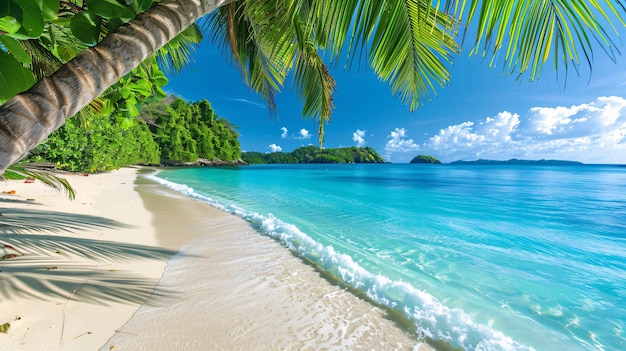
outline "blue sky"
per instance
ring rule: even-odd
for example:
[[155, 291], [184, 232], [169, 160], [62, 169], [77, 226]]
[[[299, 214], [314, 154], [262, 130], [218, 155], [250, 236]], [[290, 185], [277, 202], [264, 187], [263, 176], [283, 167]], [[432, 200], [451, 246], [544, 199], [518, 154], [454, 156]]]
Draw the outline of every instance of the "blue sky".
[[[448, 86], [414, 112], [391, 93], [389, 85], [380, 81], [368, 67], [347, 72], [340, 69], [332, 72], [337, 82], [334, 111], [331, 122], [326, 127], [325, 147], [370, 146], [379, 152], [387, 161], [397, 163], [409, 162], [417, 154], [433, 155], [443, 161], [486, 159], [552, 159], [573, 160], [589, 163], [626, 163], [626, 57], [619, 56], [615, 64], [600, 50], [595, 51], [592, 73], [584, 66], [578, 77], [571, 69], [564, 88], [562, 79], [558, 82], [550, 60], [539, 82], [518, 81], [503, 74], [498, 67], [492, 68], [479, 57], [469, 57], [467, 47], [455, 60], [451, 68], [452, 80]], [[286, 86], [277, 99], [279, 117], [271, 117], [262, 99], [245, 85], [240, 75], [210, 42], [204, 41], [194, 56], [195, 61], [192, 66], [171, 77], [166, 91], [190, 101], [208, 99], [217, 113], [239, 127], [242, 150], [263, 152], [288, 151], [309, 144], [317, 145], [317, 128], [314, 121], [301, 118], [302, 105], [290, 85]], [[626, 51], [621, 43], [617, 50]]]

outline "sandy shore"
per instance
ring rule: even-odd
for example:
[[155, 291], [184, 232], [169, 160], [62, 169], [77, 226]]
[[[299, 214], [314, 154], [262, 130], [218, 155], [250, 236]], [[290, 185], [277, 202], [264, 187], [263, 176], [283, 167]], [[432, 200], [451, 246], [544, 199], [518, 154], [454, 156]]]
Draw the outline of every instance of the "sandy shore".
[[[311, 349], [410, 349], [416, 346], [415, 338], [403, 330], [381, 310], [323, 279], [313, 268], [304, 264], [276, 242], [259, 234], [245, 221], [200, 202], [186, 198], [155, 183], [136, 176], [136, 170], [131, 168], [105, 174], [67, 177], [78, 192], [76, 201], [69, 201], [57, 192], [41, 185], [12, 181], [0, 183], [0, 191], [15, 190], [15, 194], [0, 194], [0, 243], [4, 254], [15, 253], [22, 256], [0, 261], [0, 324], [11, 323], [7, 334], [0, 333], [0, 350], [100, 350]], [[430, 349], [421, 344], [419, 350]]]
[[[144, 208], [142, 199], [135, 190], [136, 169], [124, 169], [113, 173], [86, 176], [72, 175], [65, 176], [77, 191], [77, 198], [72, 202], [58, 192], [39, 183], [28, 184], [21, 181], [0, 182], [0, 191], [16, 194], [0, 194], [0, 224], [0, 242], [17, 250], [22, 256], [0, 261], [0, 324], [11, 323], [7, 334], [0, 334], [0, 350], [93, 350], [103, 345], [119, 326], [129, 319], [136, 310], [151, 294], [162, 273], [167, 261], [176, 252], [158, 247], [151, 213]], [[4, 252], [14, 252], [11, 248], [3, 247]]]

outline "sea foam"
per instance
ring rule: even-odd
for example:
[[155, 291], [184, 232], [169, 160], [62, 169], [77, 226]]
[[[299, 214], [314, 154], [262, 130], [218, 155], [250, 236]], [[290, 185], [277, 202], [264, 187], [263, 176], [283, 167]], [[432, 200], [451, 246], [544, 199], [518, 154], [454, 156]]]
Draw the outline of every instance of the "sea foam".
[[487, 325], [476, 322], [471, 315], [459, 308], [449, 308], [428, 292], [413, 287], [410, 283], [400, 280], [393, 280], [381, 275], [372, 273], [362, 267], [348, 255], [338, 252], [330, 245], [325, 246], [314, 240], [295, 225], [283, 222], [270, 213], [262, 214], [248, 211], [234, 204], [226, 205], [210, 197], [199, 193], [187, 185], [175, 183], [154, 175], [145, 175], [149, 179], [155, 181], [171, 189], [235, 215], [248, 221], [262, 234], [275, 239], [299, 257], [313, 264], [337, 282], [351, 288], [360, 290], [375, 303], [401, 312], [415, 324], [415, 331], [420, 339], [430, 339], [447, 343], [454, 347], [460, 347], [466, 350], [491, 351], [513, 351], [534, 350], [534, 348], [517, 342], [503, 333]]

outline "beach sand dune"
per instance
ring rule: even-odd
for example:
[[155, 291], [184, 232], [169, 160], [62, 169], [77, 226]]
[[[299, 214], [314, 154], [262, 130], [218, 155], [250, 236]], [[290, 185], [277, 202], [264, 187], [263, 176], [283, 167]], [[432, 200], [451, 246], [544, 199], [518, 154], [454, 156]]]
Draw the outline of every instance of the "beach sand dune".
[[[77, 191], [77, 200], [69, 201], [57, 192], [41, 185], [10, 181], [0, 185], [2, 191], [15, 190], [15, 194], [0, 194], [1, 227], [0, 242], [18, 250], [18, 256], [0, 262], [0, 324], [11, 323], [8, 333], [0, 333], [0, 350], [192, 350], [343, 349], [350, 350], [367, 349], [394, 350], [414, 348], [417, 342], [382, 310], [360, 299], [341, 287], [333, 285], [275, 241], [259, 234], [244, 220], [174, 192], [146, 179], [136, 177], [136, 169], [128, 168], [105, 174], [67, 177]], [[422, 344], [420, 350], [431, 349]]]

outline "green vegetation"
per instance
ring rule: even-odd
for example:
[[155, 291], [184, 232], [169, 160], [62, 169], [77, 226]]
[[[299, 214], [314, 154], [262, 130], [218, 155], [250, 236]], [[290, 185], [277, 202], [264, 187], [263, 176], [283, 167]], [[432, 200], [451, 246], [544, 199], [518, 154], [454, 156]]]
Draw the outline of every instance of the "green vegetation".
[[218, 159], [224, 161], [237, 161], [241, 156], [241, 151], [238, 139], [239, 135], [232, 124], [228, 120], [218, 117], [214, 112], [209, 102], [204, 100], [190, 104], [179, 98], [169, 98], [161, 102], [146, 105], [143, 109], [142, 118], [149, 122], [161, 151], [161, 162], [168, 164], [192, 163], [202, 159], [211, 160]]
[[278, 152], [265, 154], [258, 152], [246, 152], [241, 155], [244, 162], [251, 164], [279, 164], [302, 163], [384, 163], [384, 159], [373, 149], [370, 147], [361, 148], [355, 147], [324, 149], [321, 152], [316, 146], [306, 146], [297, 149], [289, 153]]
[[442, 164], [439, 160], [432, 156], [423, 155], [419, 155], [415, 157], [409, 162], [412, 164]]
[[[618, 28], [624, 24], [623, 12], [626, 8], [618, 1], [542, 1], [460, 0], [440, 2], [418, 1], [315, 1], [249, 0], [225, 1], [169, 0], [167, 5], [154, 0], [4, 0], [0, 6], [0, 80], [0, 102], [12, 99], [0, 107], [0, 173], [23, 157], [60, 125], [88, 104], [94, 113], [112, 107], [122, 124], [129, 124], [137, 111], [134, 101], [140, 102], [147, 87], [145, 79], [158, 86], [164, 79], [148, 75], [133, 81], [124, 80], [119, 88], [122, 99], [102, 94], [147, 60], [157, 60], [159, 68], [176, 67], [175, 61], [187, 60], [190, 53], [188, 43], [199, 42], [196, 21], [211, 12], [206, 27], [214, 43], [218, 43], [240, 70], [246, 83], [265, 98], [271, 111], [275, 108], [274, 96], [284, 87], [288, 77], [293, 77], [293, 88], [303, 101], [303, 116], [318, 120], [320, 147], [324, 137], [324, 125], [332, 117], [335, 82], [328, 67], [358, 56], [367, 61], [380, 79], [390, 83], [392, 93], [415, 109], [448, 84], [451, 75], [448, 68], [460, 51], [463, 26], [477, 28], [470, 46], [470, 54], [486, 57], [485, 62], [500, 66], [506, 74], [531, 80], [538, 79], [546, 62], [552, 62], [556, 68], [578, 67], [585, 60], [590, 66], [595, 48], [614, 58], [619, 53], [614, 39], [619, 38]], [[162, 7], [171, 5], [186, 11], [167, 11]], [[12, 98], [32, 85], [31, 93]], [[164, 33], [156, 23], [164, 23], [169, 29]], [[53, 71], [56, 77], [43, 82]]]
[[211, 160], [236, 161], [241, 153], [237, 133], [228, 121], [217, 116], [212, 109], [210, 103], [205, 100], [190, 104], [178, 98], [168, 98], [158, 102], [153, 102], [142, 107], [141, 120], [126, 128], [122, 128], [118, 125], [114, 116], [105, 117], [99, 116], [81, 119], [77, 118], [72, 119], [31, 152], [27, 161], [34, 163], [53, 163], [57, 168], [72, 171], [96, 172], [110, 170], [133, 164], [156, 164], [163, 163], [172, 164], [195, 163], [200, 158]]
[[100, 117], [88, 119], [71, 119], [61, 128], [55, 132], [51, 136], [32, 151], [26, 162], [39, 163], [52, 163], [59, 169], [72, 171], [91, 172], [105, 171], [119, 168], [126, 165], [135, 164], [158, 164], [160, 159], [158, 147], [145, 123], [139, 123], [128, 128], [121, 128], [117, 126], [114, 117]]

